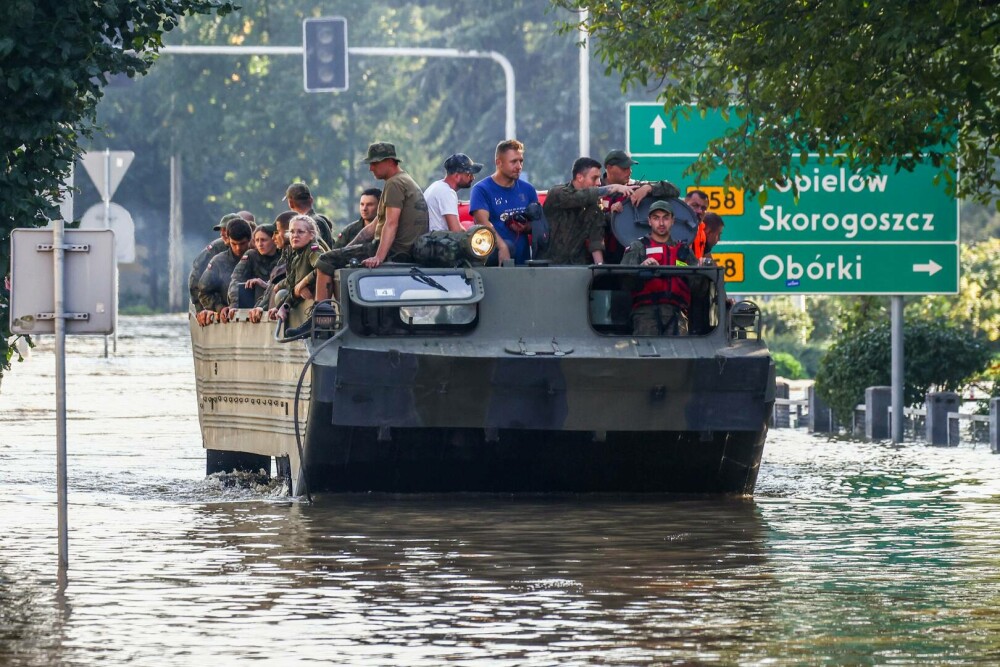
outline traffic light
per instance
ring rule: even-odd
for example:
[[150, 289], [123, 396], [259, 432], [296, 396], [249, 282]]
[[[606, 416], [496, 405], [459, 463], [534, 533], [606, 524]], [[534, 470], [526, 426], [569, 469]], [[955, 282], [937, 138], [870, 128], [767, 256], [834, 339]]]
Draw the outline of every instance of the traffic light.
[[345, 91], [348, 87], [347, 54], [347, 26], [346, 19], [341, 17], [310, 18], [303, 21], [303, 57], [304, 87], [306, 92], [324, 92]]

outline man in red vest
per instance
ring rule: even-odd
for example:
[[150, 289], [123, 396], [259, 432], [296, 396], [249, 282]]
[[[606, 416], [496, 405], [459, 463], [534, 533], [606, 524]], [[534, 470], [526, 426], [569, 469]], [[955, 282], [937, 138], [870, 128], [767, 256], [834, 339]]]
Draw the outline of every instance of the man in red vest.
[[[643, 286], [632, 293], [633, 301], [631, 317], [634, 335], [686, 335], [688, 331], [688, 311], [691, 299], [690, 289], [685, 277], [660, 274], [646, 280]], [[626, 250], [622, 260], [623, 265], [656, 267], [694, 264], [696, 260], [687, 244], [672, 243], [670, 232], [674, 222], [674, 214], [668, 203], [661, 200], [650, 205], [649, 218], [650, 234], [632, 242]]]

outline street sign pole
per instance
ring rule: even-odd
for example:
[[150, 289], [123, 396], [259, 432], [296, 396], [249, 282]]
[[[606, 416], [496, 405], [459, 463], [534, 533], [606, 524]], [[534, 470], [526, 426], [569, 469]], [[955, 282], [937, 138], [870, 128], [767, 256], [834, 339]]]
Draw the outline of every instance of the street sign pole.
[[891, 408], [892, 412], [891, 427], [891, 439], [893, 443], [899, 443], [903, 441], [904, 373], [904, 346], [903, 323], [904, 296], [891, 296]]
[[65, 351], [66, 331], [64, 299], [65, 295], [64, 264], [65, 259], [64, 244], [64, 221], [60, 218], [53, 221], [53, 279], [55, 356], [56, 415], [57, 479], [58, 586], [61, 590], [67, 583], [68, 557], [68, 485], [66, 429], [66, 390]]

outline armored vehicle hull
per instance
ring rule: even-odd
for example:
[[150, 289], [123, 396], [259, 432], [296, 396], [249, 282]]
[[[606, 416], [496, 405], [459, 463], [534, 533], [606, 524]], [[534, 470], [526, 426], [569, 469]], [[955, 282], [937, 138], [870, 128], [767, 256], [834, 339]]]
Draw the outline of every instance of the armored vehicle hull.
[[[293, 491], [488, 492], [663, 492], [752, 494], [774, 399], [774, 365], [750, 318], [737, 327], [727, 307], [720, 269], [712, 267], [658, 269], [684, 273], [707, 288], [697, 291], [705, 306], [692, 316], [692, 336], [633, 336], [629, 322], [630, 289], [650, 272], [626, 267], [533, 267], [418, 270], [410, 267], [341, 270], [334, 318], [303, 341], [280, 343], [271, 334], [274, 324], [240, 321], [201, 328], [192, 321], [200, 416], [210, 472], [235, 467], [269, 467], [268, 456], [277, 458], [292, 479]], [[296, 442], [296, 419], [305, 426]]]

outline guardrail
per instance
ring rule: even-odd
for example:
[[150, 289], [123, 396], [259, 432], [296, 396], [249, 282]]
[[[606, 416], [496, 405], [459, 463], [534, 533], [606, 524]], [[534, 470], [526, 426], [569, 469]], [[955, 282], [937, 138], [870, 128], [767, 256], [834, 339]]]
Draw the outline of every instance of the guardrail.
[[[806, 398], [791, 398], [789, 384], [780, 381], [776, 387], [776, 395], [771, 422], [771, 428], [806, 428], [811, 432], [841, 433], [846, 431], [850, 436], [872, 440], [884, 440], [890, 437], [892, 416], [890, 387], [869, 387], [865, 393], [865, 403], [856, 406], [849, 424], [840, 424], [835, 419], [831, 409], [819, 399], [811, 385], [805, 389]], [[922, 440], [934, 445], [956, 446], [963, 442], [988, 443], [994, 453], [1000, 453], [1000, 398], [990, 398], [990, 415], [961, 412], [962, 398], [953, 392], [931, 392], [926, 395], [924, 408], [904, 407], [904, 440]]]

